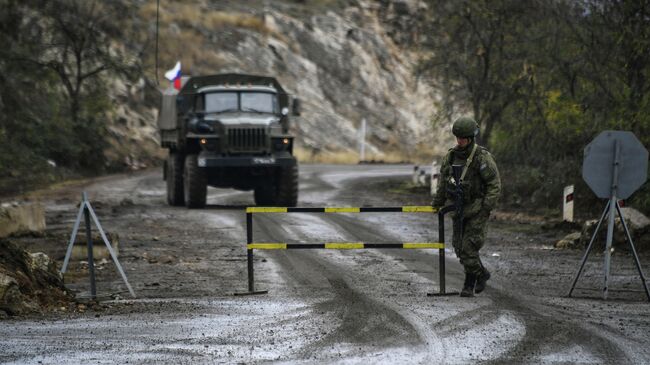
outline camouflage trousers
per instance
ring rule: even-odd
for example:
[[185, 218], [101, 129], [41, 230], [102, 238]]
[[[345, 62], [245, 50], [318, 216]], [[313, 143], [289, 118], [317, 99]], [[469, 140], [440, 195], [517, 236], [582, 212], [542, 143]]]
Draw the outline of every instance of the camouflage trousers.
[[453, 221], [453, 238], [452, 242], [456, 254], [464, 268], [466, 274], [473, 274], [477, 275], [482, 272], [483, 266], [479, 255], [479, 251], [483, 246], [486, 238], [488, 217], [479, 215], [465, 220], [463, 220], [463, 232], [461, 240], [460, 227], [456, 218]]

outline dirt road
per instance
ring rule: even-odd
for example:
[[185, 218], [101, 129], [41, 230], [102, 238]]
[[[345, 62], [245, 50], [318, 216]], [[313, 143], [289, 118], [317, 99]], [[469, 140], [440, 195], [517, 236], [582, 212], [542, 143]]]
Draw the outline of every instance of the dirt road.
[[[563, 298], [582, 252], [553, 250], [551, 245], [560, 233], [545, 231], [538, 225], [498, 221], [493, 224], [487, 245], [482, 252], [494, 275], [486, 292], [471, 299], [456, 297], [427, 297], [425, 293], [438, 290], [438, 258], [435, 250], [329, 250], [255, 251], [256, 286], [270, 291], [267, 295], [236, 297], [232, 293], [246, 291], [245, 207], [253, 204], [252, 193], [210, 189], [207, 209], [197, 210], [168, 207], [164, 202], [165, 187], [158, 170], [126, 176], [112, 176], [85, 187], [106, 230], [120, 235], [120, 259], [139, 298], [132, 300], [110, 262], [102, 265], [98, 271], [99, 295], [113, 298], [80, 312], [67, 310], [36, 317], [0, 321], [0, 361], [7, 363], [249, 363], [273, 361], [293, 363], [470, 363], [613, 364], [650, 362], [650, 306], [646, 301], [629, 255], [614, 254], [613, 299], [599, 300], [597, 291], [578, 290], [577, 299]], [[277, 214], [255, 217], [255, 240], [271, 242], [424, 242], [437, 239], [437, 221], [429, 214], [370, 213], [366, 214]], [[413, 167], [404, 165], [332, 166], [301, 166], [299, 206], [380, 206], [427, 205], [428, 197], [398, 193], [391, 188], [409, 175]], [[78, 190], [68, 189], [46, 195], [49, 228], [46, 237], [25, 240], [24, 245], [31, 250], [42, 250], [61, 260], [76, 211]], [[65, 279], [69, 287], [87, 296], [87, 271], [76, 261]], [[588, 266], [579, 286], [597, 289], [601, 282], [601, 257], [596, 255]], [[462, 270], [451, 250], [447, 256], [447, 286], [456, 290], [462, 283]], [[648, 272], [649, 255], [641, 254], [642, 263]]]

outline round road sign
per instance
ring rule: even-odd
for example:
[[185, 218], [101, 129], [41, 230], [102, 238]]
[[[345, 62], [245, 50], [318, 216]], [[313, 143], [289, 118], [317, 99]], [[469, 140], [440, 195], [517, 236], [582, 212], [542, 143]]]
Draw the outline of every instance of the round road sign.
[[619, 153], [618, 158], [619, 163], [618, 168], [617, 185], [615, 193], [617, 198], [626, 199], [640, 187], [647, 180], [648, 160], [648, 152], [632, 132], [624, 131], [604, 131], [595, 138], [584, 150], [584, 158], [582, 174], [585, 181], [599, 198], [610, 198], [612, 194], [612, 186], [614, 179], [616, 142], [618, 142]]

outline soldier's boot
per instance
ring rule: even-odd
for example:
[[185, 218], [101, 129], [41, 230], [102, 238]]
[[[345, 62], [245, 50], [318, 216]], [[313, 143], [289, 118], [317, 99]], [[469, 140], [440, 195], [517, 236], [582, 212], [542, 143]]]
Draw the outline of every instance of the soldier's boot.
[[463, 288], [460, 294], [461, 297], [473, 297], [474, 295], [474, 290], [476, 282], [476, 277], [474, 274], [470, 274], [466, 273], [465, 276], [465, 280]]
[[487, 269], [483, 268], [481, 273], [478, 275], [475, 287], [475, 293], [478, 294], [485, 290], [486, 284], [486, 282], [490, 279], [491, 275]]

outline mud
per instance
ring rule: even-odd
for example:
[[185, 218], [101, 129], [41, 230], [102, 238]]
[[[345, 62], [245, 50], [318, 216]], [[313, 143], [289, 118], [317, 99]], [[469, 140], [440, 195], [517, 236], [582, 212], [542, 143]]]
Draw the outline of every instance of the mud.
[[[255, 252], [256, 288], [270, 290], [262, 296], [232, 296], [234, 292], [247, 291], [244, 207], [253, 204], [252, 193], [210, 189], [207, 209], [200, 210], [166, 207], [164, 183], [158, 170], [111, 177], [86, 186], [71, 186], [41, 195], [47, 214], [48, 231], [44, 236], [19, 239], [24, 247], [62, 260], [81, 189], [86, 189], [104, 228], [120, 235], [120, 260], [138, 297], [132, 300], [111, 262], [102, 262], [97, 271], [101, 305], [4, 320], [0, 324], [0, 361], [7, 363], [160, 363], [271, 362], [292, 363], [531, 363], [554, 364], [647, 363], [650, 359], [650, 309], [630, 255], [624, 252], [614, 252], [609, 301], [600, 300], [603, 254], [593, 253], [573, 298], [564, 297], [583, 252], [576, 250], [555, 250], [552, 244], [566, 233], [535, 219], [507, 220], [508, 213], [492, 222], [489, 239], [481, 254], [494, 275], [485, 292], [472, 299], [425, 296], [439, 289], [437, 250], [304, 250]], [[369, 213], [365, 214], [278, 214], [255, 217], [254, 232], [256, 241], [311, 243], [333, 241], [402, 242], [436, 240], [438, 219], [426, 214]], [[413, 171], [409, 165], [315, 166], [301, 166], [300, 206], [389, 206], [429, 204], [427, 195], [396, 189]], [[65, 278], [66, 286], [82, 298], [88, 296], [87, 267], [74, 261]], [[450, 250], [447, 254], [447, 290], [458, 289], [462, 281], [462, 269]], [[644, 269], [648, 267], [650, 255], [640, 255]]]

